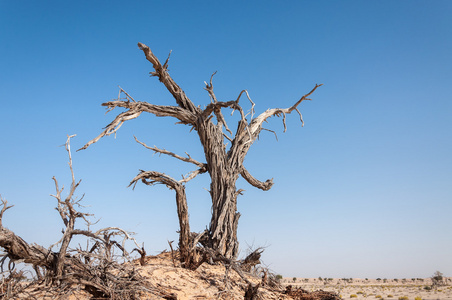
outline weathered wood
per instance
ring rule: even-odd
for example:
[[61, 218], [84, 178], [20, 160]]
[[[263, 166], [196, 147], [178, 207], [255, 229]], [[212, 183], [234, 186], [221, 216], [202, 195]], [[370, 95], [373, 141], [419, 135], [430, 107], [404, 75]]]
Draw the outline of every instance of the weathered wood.
[[[154, 152], [169, 155], [182, 161], [194, 164], [200, 168], [192, 172], [181, 181], [177, 181], [165, 174], [158, 172], [143, 171], [131, 181], [135, 184], [139, 179], [146, 184], [162, 183], [175, 190], [180, 229], [179, 247], [182, 255], [195, 255], [186, 249], [191, 249], [189, 234], [189, 224], [187, 203], [183, 184], [200, 174], [207, 172], [211, 178], [210, 193], [212, 204], [212, 214], [208, 234], [208, 246], [227, 258], [236, 258], [238, 251], [237, 228], [240, 215], [237, 211], [237, 198], [241, 191], [236, 189], [236, 182], [240, 175], [253, 186], [265, 191], [270, 189], [273, 184], [273, 180], [260, 181], [251, 175], [243, 165], [246, 154], [263, 129], [262, 124], [269, 118], [273, 116], [283, 116], [284, 132], [286, 128], [285, 116], [295, 110], [300, 116], [300, 120], [303, 126], [303, 119], [298, 107], [303, 100], [311, 100], [307, 98], [321, 85], [317, 84], [311, 91], [303, 96], [289, 108], [279, 108], [269, 109], [254, 118], [254, 103], [245, 89], [241, 91], [236, 100], [226, 101], [219, 101], [214, 92], [212, 80], [216, 72], [211, 77], [209, 83], [205, 82], [205, 89], [209, 94], [211, 102], [203, 109], [194, 105], [184, 92], [169, 75], [167, 67], [169, 59], [162, 65], [149, 47], [142, 43], [138, 43], [139, 49], [143, 51], [147, 60], [151, 62], [154, 70], [150, 75], [158, 77], [176, 101], [177, 106], [161, 106], [135, 100], [121, 88], [119, 94], [124, 94], [126, 99], [108, 102], [101, 104], [111, 110], [118, 107], [127, 109], [121, 113], [107, 126], [103, 132], [80, 149], [85, 149], [103, 137], [116, 132], [125, 121], [136, 118], [143, 112], [151, 113], [156, 116], [165, 116], [177, 118], [179, 123], [191, 126], [197, 133], [204, 151], [205, 163], [194, 160], [190, 157], [183, 157], [166, 150], [155, 147], [150, 147], [136, 139], [141, 144]], [[223, 116], [222, 109], [228, 109], [239, 112], [240, 118], [234, 136]], [[246, 115], [239, 102], [242, 95], [246, 95], [252, 106], [250, 112]], [[188, 262], [191, 258], [183, 258], [182, 261]], [[225, 141], [229, 143], [229, 150], [226, 145]]]
[[[33, 265], [44, 267], [49, 269], [53, 268], [54, 264], [56, 260], [57, 254], [39, 245], [30, 245], [19, 236], [18, 236], [12, 231], [2, 226], [1, 222], [0, 224], [0, 246], [4, 249], [7, 254], [9, 259], [13, 260], [23, 260], [23, 262]], [[7, 200], [1, 199], [3, 207], [0, 216], [0, 221], [1, 221], [3, 217], [3, 213], [12, 206], [7, 207]]]
[[131, 182], [128, 186], [135, 185], [137, 181], [141, 181], [147, 185], [153, 185], [157, 183], [164, 184], [170, 188], [175, 190], [176, 194], [176, 202], [180, 228], [179, 239], [179, 247], [181, 258], [181, 263], [185, 266], [191, 265], [192, 256], [190, 254], [191, 245], [189, 220], [188, 215], [188, 208], [185, 191], [185, 187], [180, 183], [169, 176], [162, 173], [151, 171], [141, 171]]
[[[48, 286], [59, 286], [63, 291], [66, 287], [84, 285], [86, 290], [95, 297], [114, 298], [119, 294], [121, 299], [132, 299], [131, 295], [137, 291], [146, 289], [146, 285], [136, 273], [132, 264], [119, 264], [113, 256], [113, 247], [118, 248], [126, 259], [128, 254], [124, 247], [125, 240], [132, 240], [139, 247], [135, 239], [130, 236], [125, 230], [115, 227], [109, 227], [93, 232], [88, 229], [75, 229], [76, 219], [82, 219], [90, 224], [87, 218], [90, 214], [79, 212], [75, 207], [82, 199], [74, 199], [74, 194], [81, 181], [76, 182], [73, 170], [69, 141], [72, 136], [68, 136], [66, 146], [69, 156], [69, 162], [72, 178], [71, 188], [66, 198], [62, 199], [63, 188], [59, 188], [57, 179], [53, 178], [57, 194], [52, 195], [57, 201], [57, 210], [65, 227], [62, 238], [56, 243], [47, 249], [39, 245], [28, 243], [12, 231], [4, 227], [2, 221], [5, 211], [11, 208], [5, 199], [1, 199], [0, 222], [0, 245], [4, 250], [0, 264], [4, 263], [6, 259], [13, 263], [18, 261], [30, 264], [36, 272], [40, 282]], [[88, 238], [86, 250], [68, 248], [74, 235], [82, 235]], [[143, 246], [139, 252], [143, 260], [146, 253]], [[61, 244], [58, 251], [52, 251], [53, 247]], [[123, 239], [121, 243], [116, 240], [118, 237]], [[89, 243], [93, 244], [89, 250]], [[44, 270], [43, 276], [40, 270]]]

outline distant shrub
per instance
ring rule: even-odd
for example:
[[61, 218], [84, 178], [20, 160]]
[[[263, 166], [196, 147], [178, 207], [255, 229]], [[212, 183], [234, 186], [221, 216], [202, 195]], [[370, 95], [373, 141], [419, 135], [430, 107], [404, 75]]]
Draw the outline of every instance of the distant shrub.
[[431, 276], [432, 284], [434, 287], [444, 285], [443, 277], [443, 273], [436, 271], [432, 277]]
[[393, 296], [394, 295], [390, 294], [386, 296], [389, 298], [392, 298]]
[[382, 298], [382, 296], [380, 295], [376, 295], [375, 298]]
[[359, 297], [355, 294], [352, 294], [351, 293], [350, 298], [356, 298]]
[[408, 300], [408, 297], [406, 296], [401, 296], [397, 299], [400, 300]]
[[364, 292], [362, 291], [358, 291], [357, 294], [364, 294]]
[[278, 281], [282, 280], [283, 276], [282, 278], [282, 275], [279, 275], [279, 274], [275, 276], [275, 279]]
[[422, 300], [422, 298], [418, 296], [414, 298], [416, 299], [414, 300]]
[[431, 286], [425, 286], [424, 289], [425, 290], [429, 291], [433, 289], [432, 288]]

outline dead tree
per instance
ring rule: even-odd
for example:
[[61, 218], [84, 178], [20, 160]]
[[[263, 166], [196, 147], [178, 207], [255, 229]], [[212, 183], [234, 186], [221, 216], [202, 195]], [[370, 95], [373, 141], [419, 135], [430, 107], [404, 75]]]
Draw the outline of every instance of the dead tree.
[[[103, 103], [109, 111], [118, 107], [125, 109], [95, 138], [90, 141], [79, 150], [85, 149], [103, 137], [115, 133], [126, 121], [137, 118], [143, 112], [149, 113], [159, 117], [172, 117], [178, 120], [178, 123], [187, 125], [196, 131], [204, 151], [206, 162], [200, 162], [189, 156], [184, 157], [160, 148], [147, 146], [144, 142], [136, 141], [156, 153], [169, 155], [182, 161], [196, 165], [197, 169], [181, 180], [176, 180], [163, 173], [154, 171], [142, 171], [132, 180], [131, 185], [141, 180], [144, 184], [164, 184], [175, 191], [180, 230], [179, 248], [181, 252], [181, 259], [183, 263], [189, 263], [190, 251], [194, 246], [190, 234], [187, 203], [184, 184], [200, 174], [207, 172], [211, 178], [210, 193], [212, 204], [212, 215], [208, 231], [207, 246], [226, 258], [236, 258], [238, 251], [237, 228], [240, 215], [237, 211], [237, 198], [243, 190], [236, 188], [236, 182], [240, 175], [253, 186], [265, 191], [269, 190], [273, 184], [273, 179], [261, 181], [252, 176], [242, 163], [249, 149], [263, 129], [263, 123], [273, 116], [283, 116], [284, 132], [286, 128], [286, 115], [296, 111], [299, 115], [303, 126], [303, 119], [298, 107], [303, 100], [310, 100], [309, 96], [322, 84], [317, 84], [311, 91], [303, 96], [290, 107], [269, 109], [257, 116], [254, 115], [254, 104], [246, 90], [242, 90], [235, 100], [225, 101], [219, 101], [214, 92], [212, 81], [215, 72], [211, 77], [209, 83], [205, 83], [205, 89], [209, 94], [211, 102], [203, 109], [194, 104], [168, 73], [168, 64], [169, 58], [162, 64], [148, 46], [138, 42], [138, 47], [143, 51], [147, 60], [152, 63], [154, 71], [150, 72], [151, 76], [156, 76], [165, 86], [176, 102], [174, 106], [155, 105], [147, 102], [135, 101], [127, 92], [120, 88], [120, 95], [117, 100]], [[223, 116], [223, 109], [230, 109], [239, 112], [240, 116], [234, 135]], [[239, 102], [245, 94], [251, 104], [251, 110], [247, 115]], [[119, 97], [124, 94], [124, 98]]]
[[[6, 200], [0, 198], [0, 246], [4, 251], [0, 261], [0, 266], [3, 271], [4, 261], [9, 260], [8, 267], [10, 274], [14, 274], [14, 263], [18, 261], [31, 265], [36, 272], [38, 278], [32, 283], [41, 288], [50, 289], [55, 288], [58, 294], [65, 291], [70, 292], [80, 285], [94, 297], [102, 297], [122, 299], [136, 299], [140, 293], [153, 291], [137, 273], [133, 264], [123, 263], [128, 260], [128, 254], [124, 246], [126, 240], [132, 240], [139, 249], [138, 244], [130, 234], [121, 228], [111, 227], [100, 229], [94, 232], [89, 229], [91, 224], [87, 217], [91, 214], [79, 212], [78, 208], [83, 197], [77, 199], [74, 194], [81, 181], [76, 182], [72, 166], [72, 161], [69, 140], [73, 136], [69, 136], [65, 145], [69, 156], [69, 165], [72, 177], [72, 182], [67, 196], [63, 199], [62, 194], [64, 187], [59, 188], [58, 181], [53, 177], [57, 194], [52, 195], [57, 201], [57, 210], [64, 224], [63, 235], [59, 241], [48, 248], [35, 244], [29, 244], [2, 224], [3, 216], [6, 211], [11, 208]], [[69, 247], [71, 242], [75, 235], [88, 237], [86, 250], [79, 247], [75, 249]], [[87, 224], [87, 229], [76, 229], [77, 220], [84, 220]], [[114, 248], [119, 249], [119, 255], [115, 256]], [[59, 251], [52, 250], [59, 244]], [[34, 298], [23, 294], [19, 297]], [[0, 298], [6, 294], [0, 290]], [[19, 290], [16, 294], [26, 292]], [[145, 253], [144, 248], [140, 250]]]

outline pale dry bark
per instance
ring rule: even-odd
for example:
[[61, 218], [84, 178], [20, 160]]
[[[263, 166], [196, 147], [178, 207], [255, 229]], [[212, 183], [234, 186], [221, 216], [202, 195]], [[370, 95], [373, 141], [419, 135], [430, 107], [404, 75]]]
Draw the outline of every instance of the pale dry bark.
[[[208, 246], [227, 258], [236, 258], [238, 251], [237, 228], [240, 215], [237, 211], [237, 197], [243, 191], [236, 188], [236, 182], [240, 175], [251, 185], [265, 191], [270, 189], [273, 184], [272, 179], [261, 181], [252, 176], [242, 163], [249, 149], [263, 129], [263, 122], [273, 116], [283, 116], [284, 132], [286, 128], [285, 116], [295, 110], [299, 115], [303, 126], [303, 119], [298, 107], [302, 101], [309, 100], [309, 96], [322, 84], [316, 85], [310, 92], [303, 96], [289, 108], [279, 108], [269, 109], [254, 118], [254, 103], [250, 98], [246, 90], [241, 91], [236, 100], [226, 101], [219, 101], [214, 93], [212, 81], [215, 72], [211, 77], [209, 82], [204, 84], [212, 102], [203, 109], [194, 105], [181, 88], [176, 84], [167, 71], [169, 56], [163, 66], [148, 46], [138, 42], [138, 46], [143, 52], [147, 60], [152, 63], [154, 71], [150, 75], [158, 77], [176, 101], [177, 106], [154, 105], [146, 102], [136, 101], [121, 88], [120, 95], [125, 94], [126, 98], [101, 104], [110, 110], [119, 107], [127, 109], [115, 117], [99, 136], [90, 141], [79, 150], [84, 149], [96, 142], [101, 138], [116, 132], [125, 121], [136, 118], [144, 111], [160, 117], [166, 116], [178, 119], [178, 123], [191, 126], [197, 133], [205, 155], [206, 163], [193, 160], [190, 156], [186, 158], [165, 150], [154, 147], [148, 147], [144, 143], [137, 141], [149, 149], [162, 154], [166, 154], [183, 161], [195, 164], [199, 168], [181, 181], [177, 181], [163, 173], [142, 171], [133, 179], [132, 183], [142, 180], [145, 184], [162, 183], [176, 191], [176, 198], [180, 227], [180, 234], [179, 247], [183, 253], [192, 246], [189, 235], [189, 229], [187, 203], [183, 184], [194, 178], [198, 174], [208, 172], [211, 178], [210, 191], [212, 202], [212, 213], [208, 235]], [[228, 126], [221, 111], [227, 108], [239, 112], [240, 116], [235, 135]], [[239, 102], [244, 93], [252, 105], [250, 113], [246, 115]]]

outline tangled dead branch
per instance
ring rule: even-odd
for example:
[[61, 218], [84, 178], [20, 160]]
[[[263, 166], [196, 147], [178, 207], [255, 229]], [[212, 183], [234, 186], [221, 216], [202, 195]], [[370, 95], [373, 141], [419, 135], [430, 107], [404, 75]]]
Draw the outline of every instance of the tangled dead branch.
[[[103, 228], [94, 232], [89, 229], [92, 224], [88, 219], [91, 214], [80, 212], [78, 208], [83, 197], [78, 200], [75, 196], [75, 192], [81, 181], [76, 182], [72, 166], [72, 161], [70, 147], [70, 139], [74, 136], [68, 136], [65, 146], [69, 156], [69, 164], [72, 177], [72, 181], [68, 195], [63, 199], [62, 194], [64, 187], [60, 188], [55, 177], [53, 179], [55, 184], [56, 192], [53, 196], [57, 201], [57, 210], [64, 225], [63, 236], [59, 241], [47, 249], [39, 245], [28, 243], [12, 231], [3, 226], [2, 222], [4, 213], [11, 207], [5, 199], [1, 198], [0, 225], [0, 246], [6, 251], [1, 260], [2, 266], [8, 259], [9, 265], [9, 276], [2, 280], [2, 295], [12, 298], [14, 293], [20, 293], [24, 296], [32, 297], [32, 294], [25, 295], [23, 289], [19, 289], [17, 283], [18, 274], [14, 269], [15, 262], [21, 262], [31, 265], [36, 272], [33, 284], [42, 289], [50, 289], [57, 287], [60, 292], [69, 293], [76, 287], [83, 286], [85, 290], [94, 297], [125, 299], [137, 299], [144, 293], [152, 293], [155, 289], [143, 280], [133, 264], [129, 263], [130, 257], [125, 248], [125, 242], [129, 240], [133, 241], [142, 257], [146, 254], [144, 247], [139, 247], [135, 239], [126, 231], [120, 228], [114, 227]], [[71, 239], [76, 235], [85, 236], [88, 240], [86, 248], [70, 248]], [[81, 219], [87, 224], [88, 229], [76, 229], [76, 222]], [[55, 251], [51, 250], [59, 245], [59, 249]], [[29, 288], [27, 293], [32, 293]]]

